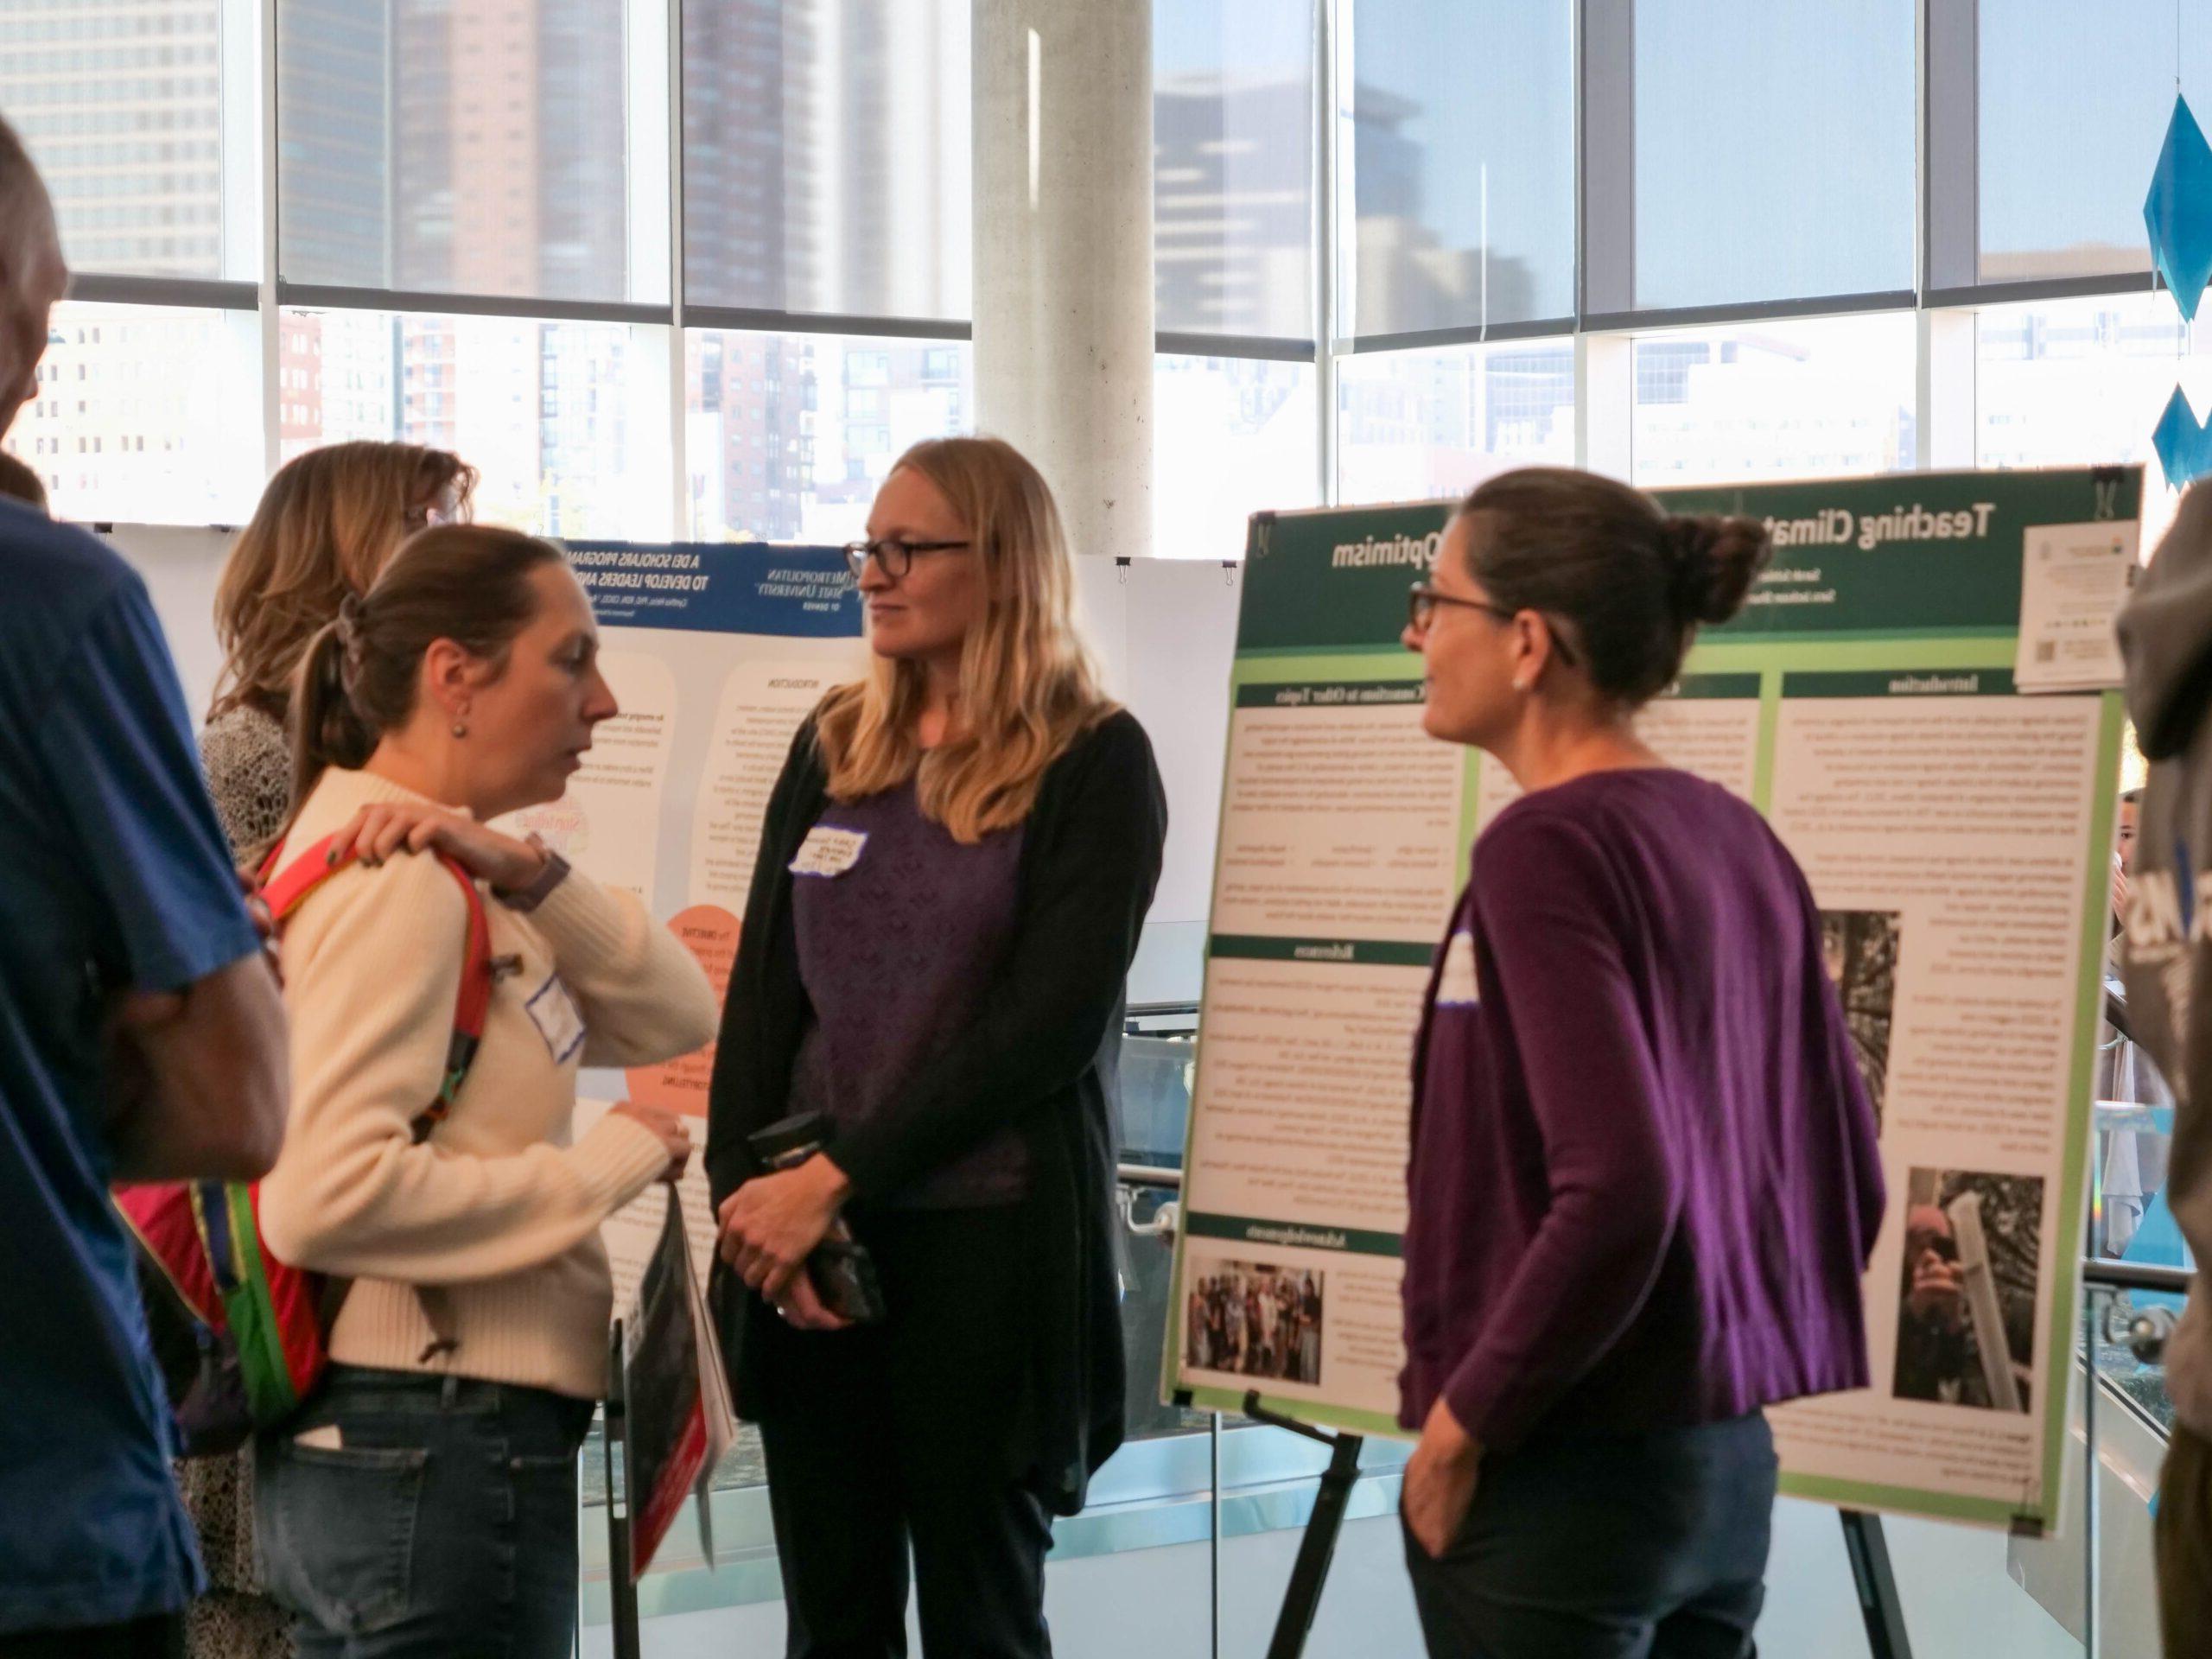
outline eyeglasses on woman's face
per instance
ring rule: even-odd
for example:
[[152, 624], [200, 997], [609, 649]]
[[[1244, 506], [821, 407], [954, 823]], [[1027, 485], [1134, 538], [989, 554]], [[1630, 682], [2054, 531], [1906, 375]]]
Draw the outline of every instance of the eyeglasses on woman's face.
[[969, 548], [971, 544], [968, 540], [906, 540], [895, 537], [847, 543], [842, 549], [850, 570], [856, 581], [863, 577], [868, 559], [873, 558], [885, 578], [897, 581], [909, 571], [915, 556]]
[[[1415, 637], [1425, 636], [1433, 626], [1439, 607], [1452, 606], [1479, 611], [1503, 621], [1510, 621], [1521, 613], [1485, 600], [1447, 594], [1426, 582], [1415, 582], [1408, 592], [1408, 627]], [[1549, 627], [1552, 646], [1564, 664], [1573, 665], [1578, 658], [1555, 623]]]
[[435, 493], [410, 503], [403, 514], [403, 536], [411, 536], [430, 527], [461, 522], [461, 515], [450, 488], [443, 488]]

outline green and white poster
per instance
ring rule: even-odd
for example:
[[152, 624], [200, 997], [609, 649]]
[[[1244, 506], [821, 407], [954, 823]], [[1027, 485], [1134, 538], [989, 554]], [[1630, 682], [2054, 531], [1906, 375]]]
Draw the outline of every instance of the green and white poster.
[[[1702, 635], [1675, 691], [1646, 710], [1639, 729], [1659, 753], [1751, 801], [1803, 865], [1824, 916], [1824, 944], [1880, 1125], [1891, 1205], [1865, 1281], [1872, 1387], [1774, 1410], [1785, 1491], [1846, 1505], [2037, 1530], [2055, 1516], [2073, 1337], [2122, 716], [2109, 623], [2137, 560], [2139, 468], [1896, 476], [1661, 493], [1675, 511], [1749, 514], [1769, 521], [1777, 552], [1737, 621]], [[1421, 662], [1400, 645], [1408, 589], [1435, 559], [1450, 503], [1256, 516], [1251, 523], [1164, 1388], [1231, 1410], [1254, 1389], [1277, 1411], [1357, 1432], [1394, 1433], [1402, 1347], [1399, 1297], [1411, 1045], [1430, 963], [1481, 831], [1516, 793], [1502, 767], [1422, 733]], [[1949, 1294], [1914, 1285], [1930, 1253], [1956, 1268]]]

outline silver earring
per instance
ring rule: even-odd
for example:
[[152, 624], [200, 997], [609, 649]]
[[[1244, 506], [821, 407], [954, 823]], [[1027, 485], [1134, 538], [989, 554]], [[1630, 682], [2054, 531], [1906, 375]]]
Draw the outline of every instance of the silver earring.
[[467, 734], [467, 728], [464, 722], [454, 721], [450, 727], [451, 734], [457, 739], [465, 738]]

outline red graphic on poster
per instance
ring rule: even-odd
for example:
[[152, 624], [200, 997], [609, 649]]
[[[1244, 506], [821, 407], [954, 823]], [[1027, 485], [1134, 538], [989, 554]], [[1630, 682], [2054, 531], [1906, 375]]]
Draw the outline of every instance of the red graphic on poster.
[[[715, 1046], [711, 1043], [698, 1051], [663, 1064], [628, 1069], [626, 1076], [631, 1099], [679, 1113], [704, 1118]], [[689, 907], [669, 920], [669, 927], [692, 952], [709, 978], [718, 1002], [726, 993], [740, 934], [739, 919], [720, 906], [706, 904]]]

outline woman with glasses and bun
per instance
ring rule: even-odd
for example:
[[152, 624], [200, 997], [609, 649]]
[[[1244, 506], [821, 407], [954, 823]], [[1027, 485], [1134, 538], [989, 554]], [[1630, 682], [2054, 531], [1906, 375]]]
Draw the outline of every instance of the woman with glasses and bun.
[[[733, 1378], [740, 1414], [761, 1425], [793, 1656], [902, 1654], [911, 1549], [924, 1651], [937, 1657], [1047, 1655], [1042, 1580], [1052, 1516], [1080, 1509], [1089, 1476], [1121, 1440], [1123, 1399], [1109, 1094], [1128, 969], [1160, 870], [1166, 810], [1147, 739], [1135, 718], [1104, 698], [1071, 621], [1071, 570], [1057, 509], [1036, 468], [1002, 441], [957, 437], [919, 443], [901, 457], [873, 504], [867, 541], [849, 550], [869, 618], [874, 671], [827, 696], [799, 733], [769, 804], [711, 1084], [709, 1166], [721, 1223]], [[808, 1257], [849, 1232], [874, 1264], [881, 1316], [856, 1325], [827, 1306]], [[821, 1149], [794, 1166], [766, 1170], [749, 1138], [804, 1114]]]
[[1717, 785], [1669, 766], [1637, 735], [1636, 713], [1673, 683], [1696, 627], [1734, 614], [1769, 550], [1756, 520], [1671, 516], [1626, 485], [1572, 470], [1527, 469], [1492, 478], [1452, 518], [1432, 582], [1416, 588], [1405, 644], [1425, 657], [1429, 734], [1494, 755], [1526, 791], [1484, 834], [1432, 976], [1416, 1056], [1402, 1293], [1407, 1348], [1401, 1421], [1421, 1433], [1402, 1485], [1409, 1567], [1431, 1653], [1504, 1659], [1749, 1655], [1761, 1601], [1777, 1467], [1764, 1406], [1868, 1382], [1860, 1281], [1885, 1207], [1875, 1125], [1821, 957], [1821, 924], [1803, 874], [1756, 811]]

